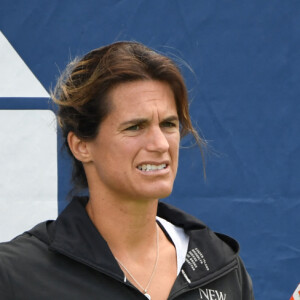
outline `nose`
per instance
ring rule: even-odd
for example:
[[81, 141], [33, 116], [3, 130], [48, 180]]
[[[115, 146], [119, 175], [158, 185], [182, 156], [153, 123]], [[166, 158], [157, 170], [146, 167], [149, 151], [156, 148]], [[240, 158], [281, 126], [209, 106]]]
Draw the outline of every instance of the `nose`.
[[158, 126], [156, 126], [149, 129], [148, 134], [146, 138], [146, 147], [148, 151], [155, 152], [160, 152], [162, 153], [168, 151], [169, 147], [169, 143], [164, 133], [160, 127]]

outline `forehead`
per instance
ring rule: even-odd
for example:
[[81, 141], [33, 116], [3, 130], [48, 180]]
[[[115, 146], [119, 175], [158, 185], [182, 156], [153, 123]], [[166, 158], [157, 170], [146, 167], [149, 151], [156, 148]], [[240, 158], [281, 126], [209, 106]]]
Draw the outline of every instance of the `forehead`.
[[119, 84], [110, 91], [108, 95], [108, 100], [111, 105], [111, 113], [122, 112], [126, 112], [127, 114], [150, 110], [156, 108], [160, 110], [161, 112], [169, 110], [173, 112], [177, 110], [173, 91], [168, 83], [162, 81], [150, 80], [142, 80], [140, 81], [136, 81], [124, 83]]

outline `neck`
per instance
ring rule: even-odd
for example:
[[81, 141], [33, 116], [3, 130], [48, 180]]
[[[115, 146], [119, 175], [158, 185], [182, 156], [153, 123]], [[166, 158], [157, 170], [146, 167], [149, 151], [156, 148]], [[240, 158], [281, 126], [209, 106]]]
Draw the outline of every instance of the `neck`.
[[174, 246], [165, 236], [156, 223], [156, 216], [158, 200], [139, 200], [121, 199], [110, 197], [111, 194], [106, 195], [102, 192], [99, 196], [90, 190], [90, 199], [86, 207], [87, 212], [95, 226], [107, 242], [113, 254], [117, 260], [127, 279], [149, 299], [151, 299], [150, 295], [156, 299], [166, 299], [176, 278], [176, 252]]
[[95, 226], [107, 242], [113, 253], [116, 256], [120, 259], [130, 259], [130, 256], [137, 258], [137, 256], [143, 255], [144, 251], [151, 249], [153, 252], [153, 243], [155, 239], [156, 231], [156, 221], [155, 219], [157, 210], [158, 200], [143, 200], [117, 199], [108, 195], [97, 195], [90, 192], [90, 199], [86, 207], [87, 212]]

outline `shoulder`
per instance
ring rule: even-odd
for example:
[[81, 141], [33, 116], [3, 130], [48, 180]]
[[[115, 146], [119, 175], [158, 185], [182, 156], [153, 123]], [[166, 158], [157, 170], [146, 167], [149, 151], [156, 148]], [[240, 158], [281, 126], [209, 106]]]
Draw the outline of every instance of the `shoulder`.
[[47, 248], [47, 241], [48, 237], [47, 230], [47, 225], [48, 221], [39, 224], [30, 230], [25, 232], [8, 242], [0, 243], [0, 262], [12, 260], [18, 258], [18, 260], [24, 258], [24, 259], [29, 257], [34, 256], [35, 253]]
[[[29, 231], [22, 234], [16, 237], [12, 240], [4, 243], [0, 243], [0, 295], [9, 289], [12, 283], [18, 281], [22, 280], [22, 277], [27, 276], [31, 276], [34, 271], [36, 266], [40, 265], [41, 260], [45, 261], [45, 259], [48, 255], [48, 246], [46, 242], [38, 238]], [[41, 227], [46, 227], [46, 222], [38, 225]]]
[[34, 251], [42, 246], [40, 241], [30, 234], [26, 232], [16, 237], [12, 240], [8, 242], [2, 243], [0, 243], [0, 262], [3, 267], [3, 263], [7, 262], [12, 261], [15, 259], [20, 259], [23, 257], [32, 256]]

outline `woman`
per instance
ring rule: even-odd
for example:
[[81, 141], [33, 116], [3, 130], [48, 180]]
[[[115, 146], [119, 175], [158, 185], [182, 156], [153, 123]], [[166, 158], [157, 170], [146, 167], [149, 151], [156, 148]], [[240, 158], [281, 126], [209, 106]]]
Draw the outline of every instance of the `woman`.
[[90, 52], [80, 60], [72, 63], [56, 88], [53, 99], [59, 105], [58, 118], [67, 148], [73, 159], [74, 165], [73, 180], [76, 193], [88, 189], [88, 197], [75, 197], [70, 204], [55, 221], [49, 221], [39, 225], [10, 242], [0, 246], [0, 299], [116, 299], [231, 299], [253, 299], [251, 281], [238, 255], [238, 244], [230, 237], [213, 233], [199, 220], [157, 200], [171, 194], [177, 170], [180, 138], [189, 133], [193, 134], [199, 145], [204, 144], [192, 126], [188, 111], [187, 91], [182, 77], [176, 65], [169, 59], [138, 43], [130, 42], [119, 42]]

